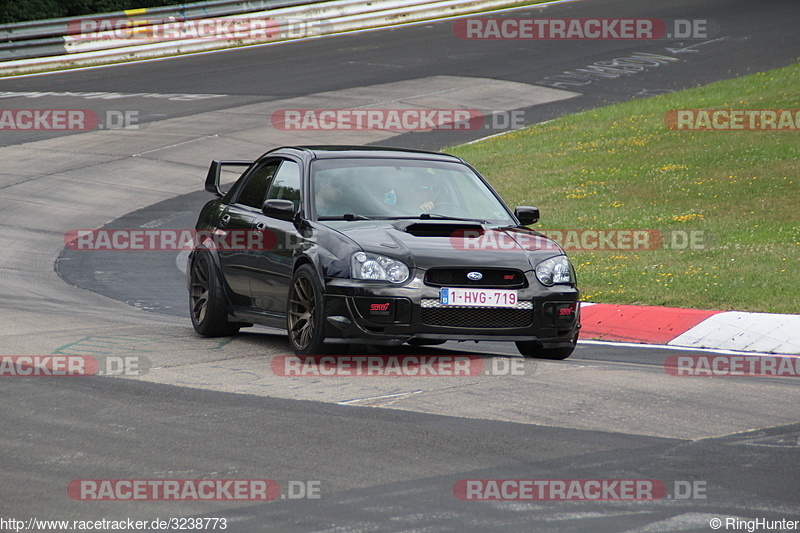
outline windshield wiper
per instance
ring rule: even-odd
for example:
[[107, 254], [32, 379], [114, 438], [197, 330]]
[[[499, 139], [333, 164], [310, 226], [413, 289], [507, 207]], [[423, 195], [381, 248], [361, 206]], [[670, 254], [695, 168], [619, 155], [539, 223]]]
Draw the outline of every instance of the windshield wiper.
[[465, 221], [484, 224], [488, 224], [487, 220], [463, 217], [455, 217], [443, 215], [435, 213], [423, 213], [417, 216], [367, 216], [359, 214], [347, 213], [340, 216], [321, 216], [317, 219], [322, 221], [331, 220], [346, 220], [350, 221], [357, 220], [442, 220]]
[[340, 216], [324, 216], [318, 217], [318, 220], [346, 220], [350, 221], [359, 220], [372, 220], [372, 218], [364, 215], [351, 213], [347, 213]]
[[481, 219], [470, 218], [462, 217], [455, 217], [443, 215], [435, 213], [421, 213], [418, 218], [423, 219], [434, 219], [445, 220], [466, 221], [477, 222], [483, 224], [489, 223], [488, 221]]

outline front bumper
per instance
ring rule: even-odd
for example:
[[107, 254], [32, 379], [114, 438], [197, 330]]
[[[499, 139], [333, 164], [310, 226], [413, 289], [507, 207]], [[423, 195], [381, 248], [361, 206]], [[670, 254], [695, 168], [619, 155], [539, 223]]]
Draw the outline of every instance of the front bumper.
[[326, 337], [333, 342], [351, 342], [355, 340], [371, 344], [401, 344], [412, 340], [427, 341], [457, 340], [462, 341], [539, 341], [548, 349], [572, 345], [579, 328], [579, 292], [575, 287], [563, 285], [547, 288], [538, 283], [531, 272], [526, 274], [527, 282], [525, 287], [517, 289], [518, 305], [514, 308], [463, 307], [445, 306], [439, 303], [440, 287], [426, 285], [419, 277], [399, 287], [386, 282], [366, 282], [362, 280], [332, 279], [326, 281], [324, 306]]

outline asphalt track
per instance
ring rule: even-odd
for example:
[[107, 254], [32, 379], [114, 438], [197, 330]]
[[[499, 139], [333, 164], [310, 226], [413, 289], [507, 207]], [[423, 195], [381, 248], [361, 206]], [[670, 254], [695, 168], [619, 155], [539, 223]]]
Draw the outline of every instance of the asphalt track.
[[[187, 324], [182, 274], [172, 252], [63, 252], [63, 233], [77, 228], [189, 228], [207, 195], [198, 193], [209, 158], [253, 158], [274, 145], [293, 142], [356, 142], [436, 149], [489, 134], [494, 130], [397, 134], [393, 132], [288, 134], [266, 123], [273, 109], [355, 104], [436, 106], [442, 90], [453, 107], [484, 101], [486, 111], [522, 110], [527, 124], [581, 110], [791, 64], [800, 50], [799, 12], [793, 2], [583, 2], [508, 12], [513, 17], [646, 17], [713, 20], [720, 34], [686, 42], [598, 41], [463, 41], [452, 35], [452, 21], [121, 66], [0, 80], [0, 92], [31, 94], [4, 97], [4, 108], [90, 108], [99, 114], [135, 110], [140, 129], [67, 134], [2, 133], [0, 253], [4, 355], [59, 354], [141, 357], [149, 360], [149, 372], [134, 378], [6, 378], [0, 391], [5, 408], [0, 419], [0, 517], [84, 520], [192, 516], [226, 517], [231, 531], [708, 531], [712, 517], [799, 519], [800, 393], [791, 378], [675, 378], [664, 373], [663, 360], [682, 351], [585, 343], [565, 362], [524, 361], [522, 375], [460, 378], [287, 378], [273, 374], [269, 364], [289, 348], [281, 334], [257, 328], [233, 339], [199, 340]], [[320, 481], [322, 499], [268, 502], [78, 502], [67, 497], [65, 486], [75, 479], [275, 479], [285, 491], [291, 480]], [[700, 482], [705, 491], [689, 499], [670, 498], [647, 502], [595, 501], [474, 502], [455, 499], [452, 486], [461, 479], [660, 479], [673, 497], [675, 482]], [[630, 75], [552, 87], [559, 74], [640, 52], [674, 58]], [[487, 361], [518, 361], [490, 356], [511, 353], [502, 343], [453, 346], [427, 353], [480, 354]], [[121, 93], [110, 100], [97, 93]]]

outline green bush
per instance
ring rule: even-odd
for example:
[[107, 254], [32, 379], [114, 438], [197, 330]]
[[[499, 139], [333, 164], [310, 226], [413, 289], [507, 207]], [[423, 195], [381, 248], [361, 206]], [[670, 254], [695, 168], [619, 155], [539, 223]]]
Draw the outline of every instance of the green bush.
[[181, 3], [174, 0], [0, 0], [0, 23], [5, 24], [25, 21], [77, 16], [119, 11], [131, 9], [167, 6]]

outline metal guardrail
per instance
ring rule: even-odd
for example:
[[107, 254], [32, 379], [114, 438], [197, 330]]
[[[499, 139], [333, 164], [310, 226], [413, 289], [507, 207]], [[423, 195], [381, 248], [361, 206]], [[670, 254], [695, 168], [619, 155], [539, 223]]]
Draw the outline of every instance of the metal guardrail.
[[65, 36], [67, 34], [69, 24], [77, 19], [88, 18], [103, 20], [127, 18], [132, 20], [143, 19], [160, 19], [193, 20], [211, 17], [219, 17], [266, 10], [290, 6], [297, 6], [315, 3], [326, 0], [212, 0], [193, 3], [186, 3], [153, 8], [147, 8], [74, 17], [70, 17], [32, 21], [9, 24], [0, 24], [0, 43]]
[[224, 17], [286, 7], [302, 6], [318, 2], [312, 0], [215, 0], [187, 4], [105, 13], [80, 17], [69, 17], [0, 25], [0, 62], [12, 60], [60, 55], [70, 53], [65, 44], [69, 36], [74, 34], [74, 23], [83, 19], [90, 19], [98, 22], [125, 19], [134, 23], [141, 21], [196, 20], [213, 17]]
[[[523, 6], [538, 2], [530, 0], [370, 0], [332, 0], [315, 2], [292, 0], [262, 0], [248, 1], [216, 0], [208, 2], [75, 18], [57, 19], [15, 25], [16, 37], [8, 42], [0, 43], [0, 75], [15, 74], [40, 70], [98, 64], [116, 61], [164, 56], [331, 34], [472, 13], [505, 7]], [[181, 29], [201, 26], [204, 21], [229, 25], [259, 26], [262, 30], [245, 33], [244, 37], [228, 29], [200, 37], [189, 32], [181, 33]], [[85, 32], [75, 27], [83, 22], [94, 23], [123, 23], [124, 29], [103, 30], [103, 24], [93, 26], [98, 30]], [[7, 25], [0, 27], [0, 35], [11, 36]], [[59, 34], [53, 37], [41, 38], [49, 32]], [[269, 31], [263, 31], [265, 24], [270, 25]]]

